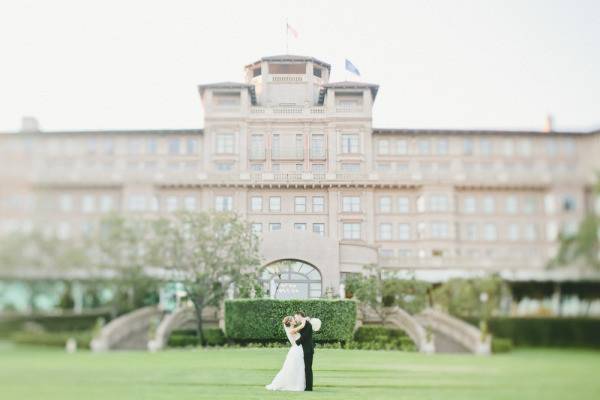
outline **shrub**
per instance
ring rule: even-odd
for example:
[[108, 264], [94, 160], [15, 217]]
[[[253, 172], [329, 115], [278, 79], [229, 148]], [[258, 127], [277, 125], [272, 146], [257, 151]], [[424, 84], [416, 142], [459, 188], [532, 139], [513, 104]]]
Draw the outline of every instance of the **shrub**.
[[93, 329], [97, 322], [98, 318], [102, 318], [106, 321], [110, 320], [111, 314], [105, 309], [102, 310], [86, 312], [77, 314], [73, 313], [66, 313], [54, 315], [35, 314], [33, 315], [17, 315], [0, 317], [0, 337], [8, 337], [13, 333], [22, 329], [26, 323], [31, 322], [41, 325], [46, 331], [53, 332], [80, 331]]
[[[196, 330], [181, 330], [172, 332], [168, 340], [168, 347], [179, 347], [198, 346], [199, 342]], [[222, 330], [218, 328], [203, 329], [203, 337], [207, 346], [223, 346], [226, 342], [224, 334]]]
[[[550, 347], [571, 347], [600, 348], [600, 319], [586, 318], [536, 317], [495, 317], [487, 321], [489, 329], [493, 336], [510, 339], [515, 346]], [[465, 319], [476, 326], [478, 321], [472, 318]]]
[[511, 351], [512, 351], [513, 344], [511, 339], [510, 339], [494, 337], [493, 336], [491, 345], [492, 349], [492, 353], [507, 353]]
[[229, 339], [245, 341], [285, 341], [286, 337], [281, 322], [284, 316], [293, 314], [297, 311], [302, 310], [309, 316], [321, 319], [323, 323], [321, 330], [313, 336], [314, 340], [320, 342], [343, 341], [351, 339], [356, 320], [356, 303], [351, 300], [327, 300], [323, 299], [307, 300], [242, 299], [225, 301], [225, 333]]
[[393, 350], [416, 351], [416, 346], [410, 337], [403, 331], [399, 329], [388, 328], [380, 325], [366, 325], [361, 327], [355, 332], [353, 341], [346, 344], [346, 348], [355, 349], [380, 350]]
[[28, 345], [34, 345], [58, 347], [64, 347], [69, 338], [73, 338], [76, 340], [78, 348], [89, 349], [92, 338], [92, 334], [90, 331], [72, 332], [28, 332], [22, 331], [22, 332], [14, 332], [11, 338], [14, 343]]

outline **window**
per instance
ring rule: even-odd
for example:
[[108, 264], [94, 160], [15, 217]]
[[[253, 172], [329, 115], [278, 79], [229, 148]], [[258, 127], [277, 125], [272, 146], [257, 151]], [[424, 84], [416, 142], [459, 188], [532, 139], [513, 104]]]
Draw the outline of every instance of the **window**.
[[569, 138], [570, 139], [564, 139], [562, 142], [563, 152], [568, 155], [573, 155], [575, 152], [576, 148], [575, 143], [573, 139]]
[[281, 197], [277, 196], [271, 196], [269, 199], [269, 207], [270, 211], [281, 211]]
[[440, 155], [447, 155], [449, 151], [449, 144], [448, 139], [438, 139], [437, 142], [437, 154]]
[[274, 231], [280, 231], [281, 229], [281, 223], [270, 223], [269, 226], [269, 231], [273, 232]]
[[545, 196], [544, 200], [544, 204], [545, 210], [547, 214], [552, 214], [554, 213], [556, 209], [556, 205], [554, 196], [550, 194], [549, 194]]
[[84, 195], [82, 201], [82, 211], [85, 213], [89, 213], [94, 212], [95, 208], [95, 201], [94, 196], [90, 195]]
[[518, 241], [519, 239], [519, 226], [516, 224], [510, 224], [508, 227], [508, 239], [511, 241]]
[[312, 211], [315, 212], [323, 212], [324, 210], [324, 197], [320, 196], [314, 196], [312, 199]]
[[518, 206], [518, 202], [516, 197], [514, 196], [508, 196], [506, 199], [506, 212], [510, 214], [514, 214], [517, 213]]
[[276, 163], [273, 163], [271, 166], [271, 168], [273, 173], [277, 173], [280, 172], [280, 164]]
[[532, 224], [527, 224], [526, 226], [525, 224], [524, 236], [526, 240], [531, 241], [535, 241], [537, 238], [537, 229], [536, 225]]
[[233, 167], [234, 164], [231, 162], [216, 162], [215, 167], [216, 165], [216, 170], [219, 172], [228, 172], [232, 171]]
[[431, 225], [431, 231], [430, 233], [432, 238], [441, 239], [448, 238], [449, 236], [449, 226], [447, 222], [432, 222]]
[[394, 253], [393, 249], [380, 249], [379, 252], [380, 257], [385, 258], [393, 258], [394, 254]]
[[321, 276], [318, 270], [311, 265], [297, 260], [281, 260], [266, 267], [262, 270], [260, 278], [264, 293], [269, 297], [280, 299], [309, 299], [320, 298], [322, 295], [322, 287]]
[[311, 146], [310, 151], [312, 159], [313, 158], [321, 158], [325, 157], [325, 146], [324, 135], [322, 134], [313, 134], [311, 137]]
[[422, 139], [418, 141], [418, 151], [420, 155], [428, 155], [430, 152], [430, 141], [427, 139]]
[[378, 153], [381, 155], [385, 155], [389, 154], [390, 149], [389, 146], [389, 140], [385, 139], [380, 139], [378, 142]]
[[391, 240], [392, 238], [392, 224], [388, 223], [381, 223], [379, 227], [379, 239], [382, 240]]
[[172, 155], [179, 155], [180, 153], [180, 140], [177, 138], [173, 138], [175, 139], [170, 139], [168, 143], [169, 154]]
[[184, 199], [184, 209], [187, 211], [192, 211], [196, 210], [196, 206], [197, 206], [196, 202], [196, 198], [192, 196], [186, 196]]
[[402, 223], [398, 225], [399, 230], [398, 231], [398, 239], [401, 240], [409, 240], [411, 235], [410, 234], [410, 224], [404, 223]]
[[148, 138], [146, 144], [146, 150], [147, 154], [156, 154], [157, 152], [158, 145], [157, 144], [157, 140], [154, 138]]
[[324, 236], [325, 232], [325, 224], [323, 223], [313, 223], [312, 226], [313, 233], [315, 233], [321, 236]]
[[352, 173], [356, 173], [360, 172], [360, 164], [358, 163], [342, 163], [341, 167], [344, 172]]
[[545, 149], [546, 147], [546, 154], [549, 156], [556, 156], [558, 152], [558, 144], [556, 140], [557, 139], [547, 139]]
[[262, 72], [260, 65], [259, 67], [253, 68], [252, 73], [253, 71], [253, 77], [261, 76]]
[[536, 201], [534, 197], [526, 197], [523, 201], [523, 212], [527, 214], [531, 214], [535, 213], [536, 205]]
[[103, 212], [108, 212], [112, 211], [113, 207], [113, 198], [109, 195], [102, 195], [100, 199], [100, 211]]
[[342, 153], [358, 153], [359, 151], [359, 138], [358, 134], [342, 134]]
[[160, 204], [158, 196], [155, 195], [150, 197], [149, 210], [154, 212], [159, 211], [160, 208]]
[[233, 207], [233, 200], [232, 196], [224, 196], [220, 195], [215, 197], [215, 210], [218, 211], [231, 211]]
[[325, 173], [325, 164], [315, 163], [314, 162], [311, 166], [311, 171], [314, 173]]
[[532, 155], [531, 154], [531, 141], [528, 139], [523, 139], [518, 141], [518, 145], [517, 150], [519, 155], [524, 157]]
[[474, 143], [473, 139], [469, 138], [465, 138], [463, 142], [463, 154], [466, 155], [473, 155], [474, 151]]
[[265, 153], [264, 136], [261, 134], [255, 134], [251, 136], [250, 159], [264, 159]]
[[552, 242], [556, 240], [558, 236], [558, 226], [556, 222], [548, 222], [546, 225], [546, 238], [547, 240]]
[[409, 171], [409, 164], [407, 163], [396, 163], [396, 171], [400, 173], [408, 173]]
[[344, 223], [343, 226], [343, 237], [344, 239], [353, 240], [358, 240], [360, 239], [361, 231], [361, 224], [359, 223]]
[[410, 212], [410, 207], [409, 198], [404, 196], [400, 196], [402, 197], [398, 197], [397, 201], [398, 205], [398, 212], [401, 213], [406, 213]]
[[197, 153], [197, 145], [198, 143], [196, 139], [192, 138], [188, 138], [186, 141], [186, 152], [188, 155], [192, 155]]
[[251, 226], [252, 231], [254, 234], [258, 234], [262, 233], [263, 225], [262, 223], [252, 223]]
[[574, 211], [576, 207], [576, 204], [575, 200], [572, 196], [568, 195], [563, 198], [563, 211], [568, 212]]
[[467, 223], [465, 226], [465, 239], [471, 241], [473, 241], [477, 239], [477, 225], [473, 223]]
[[234, 135], [231, 133], [224, 134], [216, 134], [216, 154], [230, 154], [234, 153]]
[[128, 144], [128, 153], [138, 155], [142, 153], [143, 145], [143, 140], [139, 139], [129, 139]]
[[251, 210], [254, 211], [262, 211], [262, 206], [263, 208], [262, 201], [263, 201], [262, 197], [258, 196], [253, 196], [251, 199]]
[[487, 223], [485, 224], [484, 225], [484, 230], [483, 235], [485, 240], [489, 241], [493, 241], [497, 240], [497, 232], [496, 225], [492, 223]]
[[343, 212], [360, 212], [360, 197], [356, 196], [344, 196], [343, 199]]
[[73, 201], [72, 196], [68, 195], [61, 195], [59, 199], [59, 207], [62, 212], [68, 212], [72, 210], [73, 206]]
[[376, 168], [378, 172], [388, 173], [391, 172], [392, 168], [392, 167], [391, 163], [377, 163], [377, 164]]
[[146, 200], [145, 196], [141, 195], [131, 195], [128, 200], [128, 209], [131, 211], [144, 211], [146, 207]]
[[295, 168], [297, 172], [303, 172], [304, 170], [304, 165], [300, 163], [295, 165]]
[[176, 196], [168, 196], [166, 199], [166, 210], [169, 212], [173, 212], [177, 210], [178, 208], [178, 200]]
[[476, 211], [476, 201], [475, 197], [469, 196], [470, 197], [465, 197], [463, 200], [463, 212], [466, 213], [475, 213]]
[[63, 240], [68, 239], [70, 236], [71, 231], [70, 226], [68, 222], [60, 222], [57, 227], [57, 238]]
[[262, 172], [264, 168], [264, 165], [259, 163], [260, 164], [251, 164], [251, 166], [250, 167], [252, 172]]
[[390, 213], [392, 210], [392, 204], [391, 197], [387, 196], [386, 196], [379, 198], [379, 211], [382, 213]]
[[488, 156], [492, 154], [492, 143], [490, 139], [486, 138], [481, 138], [480, 141], [479, 146], [481, 155]]
[[306, 223], [294, 223], [294, 230], [299, 231], [306, 231]]
[[431, 195], [429, 199], [429, 207], [430, 211], [443, 212], [448, 211], [449, 209], [449, 197], [446, 195]]
[[313, 76], [321, 78], [322, 76], [322, 69], [317, 67], [313, 67]]
[[306, 212], [306, 197], [302, 197], [295, 197], [295, 212]]
[[506, 139], [504, 142], [504, 155], [509, 157], [514, 155], [514, 141], [511, 139]]
[[494, 213], [495, 206], [495, 202], [494, 198], [490, 196], [487, 196], [483, 198], [483, 211], [486, 213], [491, 214], [489, 213]]
[[406, 155], [408, 152], [408, 145], [406, 140], [397, 140], [396, 143], [396, 153], [400, 155]]

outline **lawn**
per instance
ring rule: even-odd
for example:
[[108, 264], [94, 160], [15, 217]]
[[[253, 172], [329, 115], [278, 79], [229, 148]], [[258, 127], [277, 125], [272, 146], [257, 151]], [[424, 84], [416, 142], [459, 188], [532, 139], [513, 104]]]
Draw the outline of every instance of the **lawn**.
[[338, 350], [317, 350], [315, 357], [315, 393], [268, 392], [264, 388], [278, 369], [285, 355], [286, 349], [249, 349], [175, 350], [158, 353], [126, 352], [95, 354], [88, 352], [69, 354], [57, 349], [16, 347], [0, 342], [0, 398], [4, 400], [15, 399], [71, 400], [194, 399], [294, 399], [298, 398], [360, 400], [395, 399], [441, 399], [445, 400], [486, 399], [543, 399], [600, 399], [600, 352], [556, 350], [521, 350], [511, 354], [482, 357], [466, 355], [423, 355], [416, 353]]

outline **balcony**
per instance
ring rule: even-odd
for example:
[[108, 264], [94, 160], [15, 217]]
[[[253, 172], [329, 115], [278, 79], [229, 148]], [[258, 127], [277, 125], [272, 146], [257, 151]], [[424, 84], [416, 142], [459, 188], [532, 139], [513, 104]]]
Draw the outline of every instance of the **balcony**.
[[299, 105], [291, 105], [285, 106], [280, 106], [269, 107], [257, 106], [250, 107], [250, 117], [259, 118], [263, 118], [267, 117], [272, 118], [288, 118], [291, 116], [295, 118], [305, 118], [309, 119], [322, 118], [326, 117], [326, 109], [322, 106], [315, 106], [307, 107]]
[[304, 148], [297, 146], [279, 146], [271, 149], [271, 159], [276, 160], [300, 160], [304, 159]]

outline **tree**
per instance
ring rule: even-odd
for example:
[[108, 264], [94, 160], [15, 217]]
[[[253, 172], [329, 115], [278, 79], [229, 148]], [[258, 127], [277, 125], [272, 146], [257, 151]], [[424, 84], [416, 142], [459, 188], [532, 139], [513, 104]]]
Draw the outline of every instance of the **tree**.
[[[591, 209], [586, 215], [580, 224], [576, 233], [572, 234], [561, 233], [559, 237], [559, 249], [556, 256], [547, 264], [551, 268], [581, 264], [596, 270], [600, 270], [600, 210], [595, 210], [596, 213]], [[594, 196], [600, 203], [600, 175], [593, 191]]]
[[397, 306], [412, 314], [417, 313], [423, 309], [427, 303], [427, 293], [430, 287], [429, 283], [424, 282], [414, 279], [401, 279], [394, 277], [386, 277], [385, 270], [378, 266], [372, 265], [365, 267], [365, 274], [354, 274], [349, 276], [346, 280], [346, 291], [359, 301], [359, 306], [364, 315], [370, 310], [375, 312], [380, 319], [385, 322], [393, 310], [393, 306]]
[[152, 232], [153, 222], [149, 220], [130, 218], [115, 214], [102, 219], [94, 233], [85, 239], [88, 259], [87, 264], [91, 275], [97, 275], [112, 279], [115, 285], [115, 292], [112, 303], [116, 314], [122, 314], [147, 305], [154, 304], [158, 301], [158, 292], [159, 280], [150, 273], [148, 266], [156, 264], [157, 260], [153, 258], [154, 254], [150, 249], [150, 244], [149, 240], [153, 237]]
[[151, 249], [153, 253], [152, 258], [158, 261], [156, 265], [166, 268], [175, 277], [182, 282], [189, 297], [194, 306], [198, 322], [197, 331], [199, 342], [205, 344], [202, 329], [202, 311], [209, 306], [220, 306], [228, 291], [236, 287], [247, 288], [257, 281], [257, 272], [260, 261], [258, 255], [258, 240], [246, 224], [233, 213], [195, 213], [186, 212], [177, 214], [174, 218], [163, 218], [153, 223], [153, 235]]

